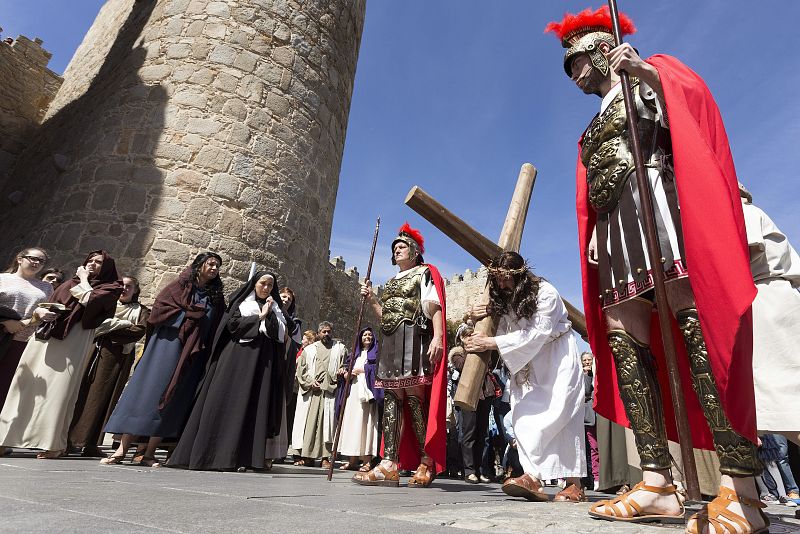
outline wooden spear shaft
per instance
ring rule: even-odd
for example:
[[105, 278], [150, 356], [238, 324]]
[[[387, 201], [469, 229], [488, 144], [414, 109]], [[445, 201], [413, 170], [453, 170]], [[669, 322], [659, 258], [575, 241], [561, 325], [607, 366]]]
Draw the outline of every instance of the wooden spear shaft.
[[[338, 450], [338, 445], [347, 401], [349, 396], [352, 371], [357, 355], [355, 354], [358, 347], [360, 333], [364, 310], [366, 304], [367, 296], [362, 294], [356, 323], [355, 336], [353, 344], [353, 350], [347, 363], [347, 377], [344, 381], [344, 388], [342, 400], [337, 418], [336, 430], [334, 436], [334, 440], [327, 477], [328, 482], [332, 480], [334, 465]], [[365, 283], [370, 281], [372, 267], [379, 233], [380, 221], [380, 217], [377, 218], [369, 260], [365, 277]]]
[[[639, 140], [638, 117], [628, 73], [622, 70], [620, 74], [623, 96], [628, 119], [629, 136], [635, 168], [635, 172], [642, 210], [642, 220], [645, 231], [645, 238], [654, 284], [658, 316], [668, 373], [683, 463], [686, 488], [689, 499], [696, 501], [701, 500], [691, 436], [672, 332], [670, 312], [665, 286], [665, 274], [662, 266], [660, 246], [657, 237], [651, 187]], [[614, 37], [618, 47], [623, 43], [616, 0], [608, 0]]]

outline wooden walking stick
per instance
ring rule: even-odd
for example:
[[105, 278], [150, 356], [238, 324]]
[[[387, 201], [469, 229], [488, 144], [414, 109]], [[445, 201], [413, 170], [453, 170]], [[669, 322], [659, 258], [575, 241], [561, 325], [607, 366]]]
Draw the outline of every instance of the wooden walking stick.
[[[646, 244], [653, 277], [659, 323], [667, 366], [681, 453], [684, 465], [684, 478], [689, 499], [696, 501], [701, 500], [691, 436], [672, 332], [670, 312], [665, 286], [665, 274], [662, 267], [660, 245], [657, 237], [652, 195], [652, 190], [643, 158], [639, 138], [637, 109], [635, 105], [628, 73], [624, 70], [619, 73], [621, 80], [623, 96], [628, 119], [629, 135], [641, 205]], [[614, 36], [617, 46], [623, 44], [616, 0], [608, 0]]]
[[[341, 429], [346, 405], [349, 395], [353, 367], [356, 357], [355, 353], [358, 347], [363, 314], [367, 299], [367, 295], [362, 295], [356, 322], [355, 335], [353, 346], [353, 350], [347, 364], [347, 377], [344, 382], [344, 390], [339, 412], [337, 418], [336, 430], [334, 436], [334, 441], [330, 461], [330, 465], [328, 471], [327, 480], [331, 482]], [[380, 221], [380, 216], [377, 220], [368, 264], [365, 276], [365, 283], [370, 282], [371, 271], [379, 233]]]

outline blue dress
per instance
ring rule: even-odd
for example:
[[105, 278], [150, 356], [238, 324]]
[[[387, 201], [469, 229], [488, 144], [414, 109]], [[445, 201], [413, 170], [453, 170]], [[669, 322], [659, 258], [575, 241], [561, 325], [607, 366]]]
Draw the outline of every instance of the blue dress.
[[158, 409], [161, 399], [178, 365], [183, 346], [178, 336], [179, 329], [186, 315], [182, 312], [172, 321], [159, 325], [153, 333], [135, 370], [105, 428], [106, 433], [173, 438], [179, 436], [191, 410], [197, 389], [202, 378], [207, 361], [215, 315], [221, 311], [216, 310], [204, 289], [195, 287], [193, 291], [193, 303], [206, 305], [206, 312], [200, 323], [201, 335], [205, 340], [207, 349], [199, 354], [189, 363], [175, 388], [171, 401], [162, 409]]

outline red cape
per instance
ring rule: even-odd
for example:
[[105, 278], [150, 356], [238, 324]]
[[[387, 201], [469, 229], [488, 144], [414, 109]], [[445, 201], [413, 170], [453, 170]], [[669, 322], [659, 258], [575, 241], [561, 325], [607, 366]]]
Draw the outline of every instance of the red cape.
[[[734, 430], [752, 441], [756, 440], [755, 406], [752, 371], [752, 319], [750, 307], [756, 293], [750, 270], [745, 229], [734, 165], [720, 113], [708, 88], [697, 74], [673, 57], [656, 54], [646, 61], [658, 70], [663, 87], [672, 140], [676, 181], [680, 204], [687, 266], [710, 359], [724, 409]], [[588, 203], [586, 171], [578, 157], [577, 168], [577, 208], [584, 305], [590, 344], [597, 359], [595, 410], [603, 416], [625, 426], [629, 426], [617, 385], [615, 364], [606, 339], [606, 329], [598, 296], [600, 292], [597, 270], [587, 264], [586, 251], [595, 223], [595, 213]], [[713, 442], [701, 408], [692, 387], [688, 359], [680, 333], [673, 318], [673, 332], [694, 448], [713, 449]], [[654, 312], [651, 324], [651, 347], [656, 358], [669, 438], [677, 442], [676, 427], [658, 319]]]
[[[437, 268], [430, 264], [423, 264], [428, 267], [441, 304], [442, 336], [443, 356], [434, 370], [433, 383], [426, 388], [428, 401], [428, 412], [425, 450], [435, 463], [435, 470], [437, 474], [444, 471], [446, 467], [446, 413], [447, 371], [446, 300], [445, 295], [444, 282]], [[418, 448], [418, 443], [412, 427], [409, 409], [404, 402], [404, 414], [398, 454], [398, 462], [401, 469], [414, 470], [419, 466], [421, 459]], [[380, 449], [383, 454], [383, 441]]]

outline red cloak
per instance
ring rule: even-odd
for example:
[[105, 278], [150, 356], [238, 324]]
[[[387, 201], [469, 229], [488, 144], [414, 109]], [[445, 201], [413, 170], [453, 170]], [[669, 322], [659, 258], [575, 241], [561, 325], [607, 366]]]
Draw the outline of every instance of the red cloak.
[[[446, 406], [447, 384], [447, 352], [446, 303], [444, 282], [437, 268], [430, 264], [423, 264], [428, 267], [438, 296], [441, 304], [441, 324], [443, 354], [434, 371], [433, 381], [431, 385], [426, 387], [428, 412], [425, 451], [434, 461], [436, 474], [443, 472], [446, 467]], [[413, 431], [410, 412], [406, 404], [404, 404], [402, 431], [398, 451], [398, 462], [401, 469], [414, 470], [419, 466], [421, 459], [419, 452], [417, 439]]]
[[[663, 89], [672, 141], [676, 182], [680, 206], [687, 267], [711, 363], [724, 410], [734, 430], [752, 441], [756, 440], [755, 404], [752, 371], [752, 326], [751, 305], [756, 293], [749, 266], [749, 256], [735, 169], [721, 115], [707, 86], [697, 74], [672, 56], [657, 55], [645, 60], [658, 70]], [[624, 426], [629, 426], [617, 385], [615, 364], [606, 339], [606, 329], [598, 296], [600, 292], [597, 270], [587, 263], [586, 252], [596, 217], [588, 201], [586, 171], [578, 157], [576, 196], [584, 303], [590, 345], [597, 359], [595, 409], [601, 415]], [[688, 360], [682, 338], [673, 318], [673, 332], [694, 448], [714, 449], [711, 434], [692, 386]], [[651, 348], [656, 358], [669, 439], [678, 441], [675, 420], [657, 314], [653, 313], [651, 324]]]

